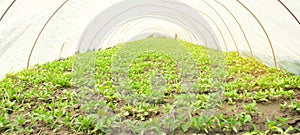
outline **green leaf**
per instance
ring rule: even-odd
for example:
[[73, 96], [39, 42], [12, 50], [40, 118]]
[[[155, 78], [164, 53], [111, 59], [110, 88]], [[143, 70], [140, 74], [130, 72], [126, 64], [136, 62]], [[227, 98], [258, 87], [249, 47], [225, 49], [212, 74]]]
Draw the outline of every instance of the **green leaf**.
[[285, 133], [287, 133], [294, 130], [295, 129], [291, 126], [290, 125], [288, 129], [286, 129]]
[[181, 129], [184, 131], [182, 132], [187, 132], [189, 129], [191, 125], [190, 122], [186, 122], [188, 123], [184, 123], [181, 125]]
[[238, 132], [236, 127], [234, 126], [232, 126], [233, 131], [236, 133]]
[[284, 133], [283, 129], [279, 127], [275, 127], [276, 131], [280, 132], [282, 135]]

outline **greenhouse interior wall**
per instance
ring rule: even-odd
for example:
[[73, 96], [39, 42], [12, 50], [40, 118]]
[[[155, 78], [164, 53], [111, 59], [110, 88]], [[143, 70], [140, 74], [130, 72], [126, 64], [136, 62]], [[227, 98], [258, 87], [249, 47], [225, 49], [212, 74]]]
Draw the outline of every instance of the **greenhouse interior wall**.
[[277, 67], [299, 75], [300, 73], [300, 26], [299, 22], [300, 14], [300, 2], [293, 0], [265, 0], [261, 1], [241, 0], [224, 1], [218, 0], [153, 0], [149, 1], [131, 0], [112, 0], [108, 1], [100, 0], [91, 0], [87, 1], [79, 0], [28, 0], [24, 1], [8, 0], [1, 0], [0, 3], [0, 68], [0, 77], [3, 78], [6, 73], [15, 72], [34, 65], [38, 63], [41, 64], [51, 61], [66, 58], [75, 54], [93, 50], [104, 49], [118, 44], [145, 38], [155, 33], [165, 37], [174, 38], [174, 34], [178, 35], [178, 39], [189, 42], [225, 51], [236, 51], [247, 57], [255, 57], [263, 61], [263, 63], [271, 67]]

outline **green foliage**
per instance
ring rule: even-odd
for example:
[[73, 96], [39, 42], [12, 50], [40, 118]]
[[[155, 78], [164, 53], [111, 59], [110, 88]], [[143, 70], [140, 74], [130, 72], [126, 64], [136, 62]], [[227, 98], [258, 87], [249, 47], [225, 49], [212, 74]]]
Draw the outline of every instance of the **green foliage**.
[[300, 102], [298, 102], [292, 101], [290, 105], [287, 107], [290, 108], [291, 111], [295, 111], [299, 113], [300, 113]]
[[[126, 85], [130, 92], [119, 93], [116, 87], [112, 69], [113, 58], [121, 45], [109, 49], [83, 55], [85, 60], [95, 56], [95, 61], [87, 67], [93, 67], [88, 70], [81, 67], [91, 63], [84, 63], [74, 66], [75, 61], [82, 62], [75, 57], [35, 66], [17, 73], [7, 74], [5, 78], [0, 81], [0, 133], [9, 134], [33, 134], [45, 127], [54, 132], [65, 129], [76, 134], [104, 134], [111, 131], [115, 128], [120, 128], [128, 125], [136, 132], [142, 132], [152, 126], [152, 129], [159, 133], [170, 132], [180, 129], [184, 132], [192, 130], [208, 134], [217, 128], [224, 132], [238, 133], [246, 124], [250, 124], [256, 129], [252, 119], [257, 113], [258, 109], [255, 104], [281, 99], [295, 99], [296, 91], [300, 89], [300, 77], [291, 75], [281, 70], [266, 67], [259, 61], [253, 58], [244, 58], [233, 52], [224, 53], [225, 58], [219, 58], [226, 61], [224, 66], [225, 70], [221, 72], [214, 68], [215, 65], [211, 50], [204, 47], [180, 41], [184, 48], [188, 50], [197, 70], [197, 78], [194, 85], [190, 86], [187, 91], [183, 91], [184, 77], [179, 69], [178, 63], [169, 55], [160, 52], [148, 51], [141, 54], [130, 63]], [[211, 104], [216, 102], [212, 95], [217, 92], [222, 93], [222, 103], [235, 104], [239, 102], [253, 102], [244, 106], [245, 112], [229, 116], [222, 114], [213, 114], [207, 117], [200, 112], [215, 108]], [[286, 133], [297, 130], [287, 124], [288, 119], [276, 117], [276, 120], [267, 120], [266, 127], [269, 133]], [[300, 114], [300, 102], [293, 101], [289, 104], [281, 104], [283, 109], [287, 108]], [[86, 78], [79, 78], [89, 72], [95, 82], [90, 83]], [[94, 85], [92, 89], [77, 86], [77, 84], [83, 84], [87, 86]], [[178, 107], [184, 107], [189, 109], [178, 113]], [[222, 85], [218, 87], [217, 80], [220, 76]], [[83, 105], [82, 101], [92, 101], [87, 104]], [[146, 40], [152, 43], [156, 44], [155, 40]], [[159, 44], [169, 44], [163, 40]], [[79, 68], [76, 73], [72, 72], [75, 68]], [[127, 125], [126, 120], [133, 122]], [[248, 134], [260, 132], [256, 130]], [[224, 75], [224, 84], [222, 79]]]
[[256, 106], [256, 102], [254, 102], [247, 105], [244, 105], [244, 107], [248, 114], [253, 115], [255, 115], [257, 112], [258, 108]]

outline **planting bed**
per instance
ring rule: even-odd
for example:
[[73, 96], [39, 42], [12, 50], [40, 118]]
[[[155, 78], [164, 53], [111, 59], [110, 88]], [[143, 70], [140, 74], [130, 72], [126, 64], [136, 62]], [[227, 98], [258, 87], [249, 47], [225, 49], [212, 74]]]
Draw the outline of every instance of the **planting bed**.
[[[197, 74], [194, 85], [183, 90], [184, 79], [177, 61], [171, 56], [159, 51], [145, 51], [133, 59], [130, 64], [126, 80], [126, 88], [129, 92], [119, 91], [118, 87], [123, 84], [116, 84], [116, 74], [112, 65], [115, 57], [122, 45], [96, 52], [94, 66], [95, 87], [83, 98], [81, 92], [86, 90], [79, 86], [74, 87], [72, 79], [75, 72], [72, 71], [75, 57], [35, 66], [17, 73], [9, 74], [0, 82], [0, 133], [7, 134], [191, 134], [195, 133], [214, 134], [285, 134], [289, 133], [293, 134], [300, 133], [300, 77], [293, 75], [282, 70], [267, 67], [254, 58], [244, 58], [233, 52], [222, 53], [219, 58], [220, 64], [212, 63], [212, 50], [185, 42], [159, 38], [148, 38], [141, 41], [132, 42], [127, 45], [138, 43], [142, 45], [180, 43], [185, 49], [193, 61]], [[222, 86], [216, 86], [213, 75], [220, 70], [214, 69], [219, 66], [225, 70], [218, 76]]]

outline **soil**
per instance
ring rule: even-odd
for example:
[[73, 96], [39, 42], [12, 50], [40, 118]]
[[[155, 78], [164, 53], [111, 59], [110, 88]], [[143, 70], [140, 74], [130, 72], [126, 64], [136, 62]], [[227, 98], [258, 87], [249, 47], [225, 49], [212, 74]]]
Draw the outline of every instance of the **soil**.
[[[258, 113], [252, 116], [252, 120], [256, 126], [258, 130], [262, 131], [266, 130], [265, 124], [267, 119], [274, 120], [276, 115], [277, 116], [285, 118], [291, 118], [287, 122], [289, 126], [297, 127], [300, 128], [300, 113], [286, 109], [281, 109], [280, 104], [282, 104], [286, 101], [282, 100], [274, 101], [263, 102], [257, 103]], [[238, 113], [245, 112], [244, 105], [249, 103], [237, 102], [234, 106], [227, 103], [223, 103], [222, 107], [218, 107], [214, 109], [214, 114], [222, 113], [226, 116], [233, 116]], [[75, 135], [75, 133], [71, 129], [67, 127], [63, 127], [56, 131], [53, 131], [47, 124], [43, 123], [38, 123], [33, 133], [35, 134], [56, 135], [62, 135], [66, 134]], [[80, 105], [76, 105], [72, 108], [68, 108], [66, 111], [71, 112], [72, 116], [77, 117], [80, 115], [85, 114], [81, 110]], [[200, 132], [193, 130], [189, 130], [185, 133], [180, 130], [175, 130], [175, 132], [170, 134], [178, 135], [185, 134], [207, 134], [204, 132]], [[239, 134], [249, 131], [253, 130], [253, 126], [249, 124], [239, 129], [238, 128]], [[209, 131], [208, 135], [209, 134], [236, 134], [232, 132], [227, 133], [216, 128], [215, 130]], [[294, 101], [300, 101], [300, 91], [296, 89]], [[58, 97], [63, 94], [62, 90], [58, 90], [52, 95]], [[158, 134], [154, 131], [149, 131], [144, 134], [153, 135]], [[39, 106], [40, 105], [39, 101], [32, 104], [35, 106]], [[32, 109], [28, 108], [28, 110], [26, 110], [22, 113], [29, 113]], [[151, 114], [152, 117], [158, 117], [159, 113], [157, 114]], [[25, 123], [25, 128], [27, 124], [31, 124], [29, 123]], [[68, 89], [69, 92], [72, 89]], [[123, 132], [118, 132], [118, 134], [121, 133]], [[295, 132], [291, 134], [296, 134]], [[107, 135], [112, 135], [111, 133]], [[44, 101], [47, 102], [49, 101]], [[12, 116], [13, 118], [13, 113]]]

